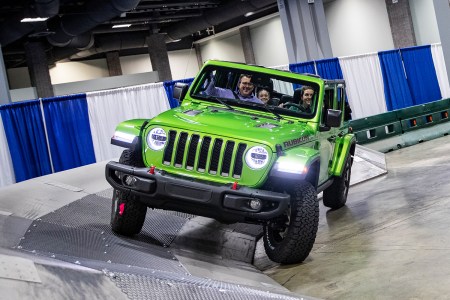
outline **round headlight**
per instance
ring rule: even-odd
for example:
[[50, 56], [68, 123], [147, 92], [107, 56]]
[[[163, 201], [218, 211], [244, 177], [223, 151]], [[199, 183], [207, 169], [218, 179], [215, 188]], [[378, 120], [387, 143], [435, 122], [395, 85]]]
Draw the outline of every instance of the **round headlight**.
[[258, 146], [256, 146], [249, 149], [245, 156], [245, 160], [248, 166], [253, 169], [260, 169], [264, 167], [265, 167], [269, 160], [269, 155], [267, 151], [264, 147]]
[[147, 142], [149, 146], [152, 150], [161, 150], [165, 146], [167, 139], [167, 135], [165, 131], [161, 128], [154, 128], [148, 133], [147, 138]]

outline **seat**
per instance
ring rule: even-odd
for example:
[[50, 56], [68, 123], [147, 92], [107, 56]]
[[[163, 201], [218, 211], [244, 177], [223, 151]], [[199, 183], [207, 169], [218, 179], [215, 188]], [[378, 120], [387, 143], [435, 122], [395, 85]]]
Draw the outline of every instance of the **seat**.
[[294, 90], [293, 99], [293, 101], [292, 102], [296, 104], [300, 104], [302, 97], [302, 89], [300, 88], [298, 88]]
[[267, 104], [269, 105], [278, 106], [280, 102], [280, 98], [279, 98], [274, 97], [270, 99]]
[[280, 104], [283, 104], [289, 102], [293, 102], [293, 97], [289, 95], [282, 95], [280, 100]]

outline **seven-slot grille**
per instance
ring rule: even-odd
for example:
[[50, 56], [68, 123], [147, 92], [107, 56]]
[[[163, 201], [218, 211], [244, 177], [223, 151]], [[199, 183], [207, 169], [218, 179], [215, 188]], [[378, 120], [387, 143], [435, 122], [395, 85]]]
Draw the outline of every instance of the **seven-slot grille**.
[[226, 177], [240, 178], [242, 172], [243, 162], [243, 157], [247, 144], [221, 138], [212, 137], [208, 135], [202, 136], [198, 134], [189, 134], [186, 132], [178, 132], [174, 130], [170, 130], [167, 145], [164, 151], [163, 160], [163, 164], [173, 166], [177, 168], [184, 168], [188, 170], [194, 170], [201, 173], [207, 172], [210, 174]]

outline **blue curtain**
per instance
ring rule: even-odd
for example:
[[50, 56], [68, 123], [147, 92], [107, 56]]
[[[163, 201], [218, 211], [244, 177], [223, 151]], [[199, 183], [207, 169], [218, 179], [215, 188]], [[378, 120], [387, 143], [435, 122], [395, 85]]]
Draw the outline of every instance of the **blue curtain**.
[[28, 101], [0, 106], [0, 110], [11, 157], [17, 183], [19, 182], [36, 177], [52, 173], [45, 135], [45, 133], [40, 106], [40, 102], [37, 100]]
[[400, 49], [405, 69], [408, 84], [414, 105], [422, 104], [441, 99], [442, 98], [431, 52], [431, 45], [423, 46]]
[[169, 102], [171, 108], [174, 108], [179, 106], [179, 104], [177, 100], [173, 98], [173, 88], [175, 84], [175, 83], [179, 82], [186, 83], [190, 85], [193, 81], [194, 78], [187, 78], [189, 79], [184, 79], [173, 81], [166, 81], [163, 83]]
[[383, 78], [386, 103], [388, 111], [409, 107], [414, 105], [405, 74], [399, 50], [392, 50], [388, 51], [383, 51], [378, 53]]
[[303, 73], [316, 74], [314, 63], [315, 62], [311, 61], [309, 62], [297, 63], [293, 64], [289, 64], [289, 70], [292, 72], [299, 73]]
[[73, 95], [43, 99], [44, 112], [54, 171], [57, 172], [85, 165], [90, 164], [95, 162], [95, 157], [88, 115], [88, 108], [85, 94], [77, 94]]
[[343, 75], [342, 70], [339, 63], [339, 59], [337, 58], [332, 58], [330, 59], [325, 59], [316, 61], [316, 65], [318, 74], [321, 78], [326, 79], [343, 79]]

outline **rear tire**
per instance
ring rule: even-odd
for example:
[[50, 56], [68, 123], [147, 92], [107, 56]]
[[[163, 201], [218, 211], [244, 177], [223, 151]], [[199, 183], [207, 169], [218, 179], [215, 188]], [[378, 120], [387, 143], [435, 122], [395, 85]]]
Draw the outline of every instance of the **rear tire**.
[[305, 260], [309, 254], [314, 244], [317, 232], [319, 220], [319, 207], [315, 188], [308, 182], [303, 182], [295, 185], [291, 193], [291, 203], [286, 213], [268, 222], [264, 226], [264, 235], [263, 237], [265, 250], [267, 255], [272, 261], [284, 264], [288, 264], [299, 263]]
[[[111, 215], [111, 222], [110, 222], [112, 230], [117, 233], [122, 235], [129, 236], [139, 233], [143, 226], [145, 219], [147, 209], [146, 205], [139, 201], [138, 197], [131, 195], [130, 191], [125, 191], [114, 190], [113, 193]], [[122, 152], [119, 162], [127, 165], [139, 167], [144, 166], [141, 157], [134, 151], [127, 149]]]
[[338, 209], [342, 207], [346, 204], [348, 192], [350, 185], [351, 171], [352, 161], [351, 154], [349, 154], [346, 159], [344, 169], [340, 177], [335, 177], [333, 184], [323, 191], [323, 205], [332, 209]]

